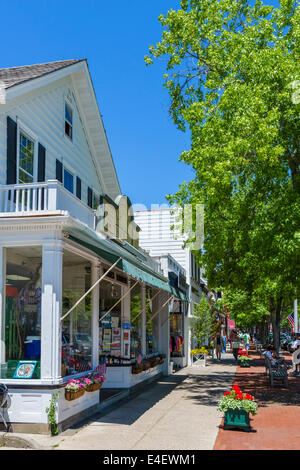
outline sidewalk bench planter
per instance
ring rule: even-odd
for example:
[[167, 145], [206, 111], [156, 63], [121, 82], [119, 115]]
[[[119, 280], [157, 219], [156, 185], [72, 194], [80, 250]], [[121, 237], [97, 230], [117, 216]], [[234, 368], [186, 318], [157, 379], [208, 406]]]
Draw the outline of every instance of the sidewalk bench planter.
[[225, 412], [224, 425], [224, 429], [240, 428], [249, 431], [250, 429], [250, 425], [249, 412], [246, 411], [242, 409], [229, 409]]
[[253, 396], [247, 393], [242, 393], [241, 389], [237, 385], [233, 385], [231, 391], [225, 392], [219, 403], [217, 410], [225, 412], [224, 423], [224, 429], [230, 429], [235, 428], [250, 431], [250, 421], [249, 417], [250, 413], [253, 415], [257, 414], [258, 405], [254, 400]]
[[240, 366], [243, 367], [250, 367], [251, 365], [252, 358], [247, 354], [243, 354], [238, 356], [240, 362]]
[[240, 362], [240, 367], [246, 368], [250, 368], [251, 367], [250, 363]]
[[191, 350], [191, 363], [192, 365], [199, 360], [201, 360], [201, 365], [204, 367], [206, 367], [207, 356], [208, 354], [208, 350], [203, 347], [199, 349], [195, 349]]

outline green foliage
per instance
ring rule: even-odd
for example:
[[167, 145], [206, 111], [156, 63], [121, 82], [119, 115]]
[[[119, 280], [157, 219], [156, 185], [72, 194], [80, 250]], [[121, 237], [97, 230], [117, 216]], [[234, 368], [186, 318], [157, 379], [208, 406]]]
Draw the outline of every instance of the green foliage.
[[[198, 262], [204, 267], [209, 284], [213, 289], [221, 286], [245, 293], [253, 307], [251, 315], [263, 317], [269, 310], [274, 326], [279, 325], [284, 306], [299, 293], [300, 267], [300, 156], [299, 133], [300, 100], [295, 98], [295, 88], [300, 77], [300, 7], [296, 0], [282, 0], [279, 9], [259, 1], [239, 0], [182, 0], [178, 11], [171, 10], [159, 19], [163, 28], [161, 41], [150, 49], [146, 63], [151, 64], [155, 58], [167, 58], [165, 85], [171, 99], [170, 114], [177, 127], [182, 130], [189, 129], [191, 136], [191, 148], [183, 152], [180, 159], [194, 168], [195, 176], [192, 181], [181, 185], [177, 193], [168, 198], [171, 204], [205, 204], [205, 238], [203, 248], [196, 253]], [[240, 299], [243, 307], [238, 319], [247, 324], [249, 312], [245, 300]]]
[[238, 357], [239, 360], [242, 366], [243, 365], [250, 363], [253, 359], [250, 356], [242, 355]]
[[56, 422], [56, 418], [57, 400], [60, 394], [60, 392], [58, 392], [53, 394], [51, 398], [49, 403], [49, 407], [46, 408], [46, 412], [48, 416], [48, 421], [50, 425], [51, 433], [53, 435], [57, 435], [58, 433], [58, 426]]
[[268, 304], [265, 298], [261, 298], [256, 295], [246, 290], [236, 289], [231, 287], [227, 288], [222, 300], [230, 312], [230, 315], [237, 325], [243, 328], [247, 328], [256, 325], [261, 322], [266, 318], [270, 319], [270, 313], [268, 309]]
[[209, 339], [212, 333], [213, 329], [213, 313], [206, 298], [202, 297], [199, 302], [199, 304], [195, 304], [194, 309], [194, 317], [192, 321], [192, 336], [196, 341], [200, 348], [208, 338]]
[[248, 394], [244, 394], [240, 391], [232, 389], [231, 392], [226, 392], [221, 399], [218, 405], [218, 410], [225, 412], [231, 409], [242, 409], [253, 415], [257, 415], [258, 405], [253, 399], [253, 397]]

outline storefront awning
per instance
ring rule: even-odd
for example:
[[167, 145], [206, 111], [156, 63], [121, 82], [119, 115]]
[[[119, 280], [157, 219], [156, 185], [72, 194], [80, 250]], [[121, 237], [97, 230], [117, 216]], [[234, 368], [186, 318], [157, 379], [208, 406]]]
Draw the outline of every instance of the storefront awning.
[[[188, 298], [180, 291], [174, 287], [170, 285], [168, 280], [148, 267], [137, 261], [136, 264], [122, 257], [117, 264], [116, 267], [134, 278], [139, 280], [144, 283], [165, 291], [172, 293], [178, 299], [188, 302]], [[108, 251], [95, 244], [91, 244], [72, 235], [69, 235], [69, 239], [81, 245], [100, 256], [102, 258], [111, 263], [115, 263], [118, 259], [121, 256]]]
[[174, 286], [169, 285], [169, 290], [174, 296], [183, 301], [188, 302], [189, 302], [189, 300], [186, 294], [181, 291], [177, 288], [173, 287]]

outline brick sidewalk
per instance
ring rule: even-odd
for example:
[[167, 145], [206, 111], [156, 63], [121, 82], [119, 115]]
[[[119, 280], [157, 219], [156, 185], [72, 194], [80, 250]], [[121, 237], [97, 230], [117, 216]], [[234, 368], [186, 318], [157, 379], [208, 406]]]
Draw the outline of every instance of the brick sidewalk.
[[[255, 351], [251, 350], [250, 354], [253, 359], [250, 368], [245, 368], [237, 367], [234, 383], [240, 387], [243, 392], [247, 392], [254, 396], [259, 405], [258, 414], [250, 417], [251, 432], [247, 432], [238, 430], [223, 430], [223, 420], [215, 443], [214, 450], [300, 450], [300, 377], [289, 377], [289, 389], [285, 389], [280, 385], [270, 388], [264, 366], [264, 361]], [[291, 355], [284, 353], [285, 358], [287, 363], [291, 365]]]

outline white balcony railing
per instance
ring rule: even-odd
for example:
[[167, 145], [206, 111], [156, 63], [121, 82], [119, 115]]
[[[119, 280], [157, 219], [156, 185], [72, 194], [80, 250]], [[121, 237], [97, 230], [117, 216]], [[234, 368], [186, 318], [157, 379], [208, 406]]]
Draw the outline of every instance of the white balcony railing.
[[80, 220], [93, 229], [95, 228], [95, 211], [66, 189], [65, 189], [61, 183], [56, 180], [49, 180], [45, 182], [9, 185], [0, 185], [0, 217], [13, 216], [46, 215], [66, 211], [72, 216]]

